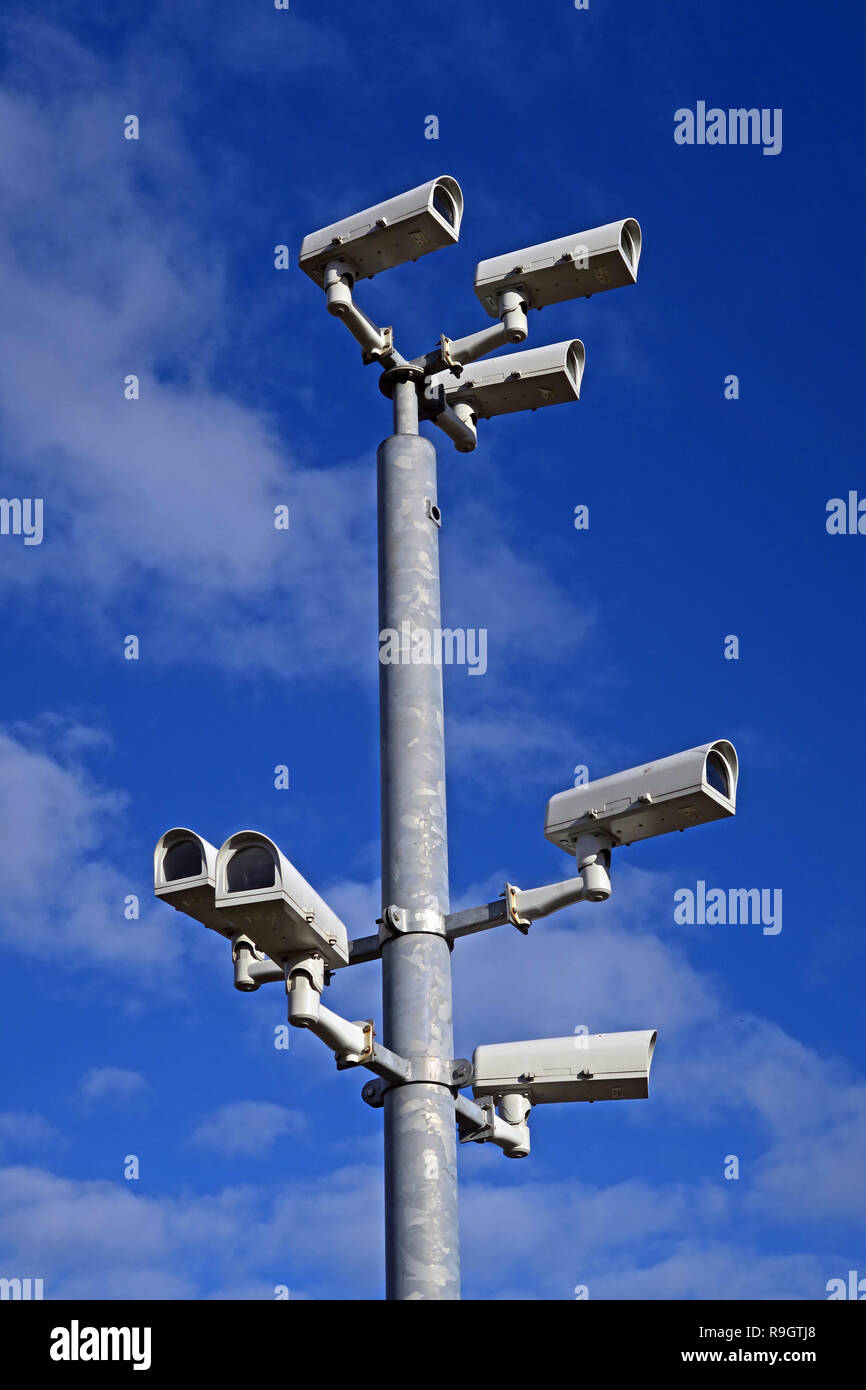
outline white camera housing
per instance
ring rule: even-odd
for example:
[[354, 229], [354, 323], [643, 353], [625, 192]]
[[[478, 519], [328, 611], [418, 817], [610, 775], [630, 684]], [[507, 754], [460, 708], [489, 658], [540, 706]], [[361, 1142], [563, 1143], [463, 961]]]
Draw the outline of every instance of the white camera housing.
[[331, 968], [348, 965], [348, 937], [346, 927], [333, 911], [268, 837], [257, 832], [243, 831], [230, 836], [217, 853], [215, 907], [231, 921], [234, 930], [246, 933], [260, 950], [277, 962], [303, 952], [318, 953]]
[[655, 1029], [593, 1035], [585, 1034], [557, 1038], [479, 1046], [472, 1055], [475, 1074], [472, 1091], [476, 1097], [492, 1096], [498, 1100], [503, 1096], [518, 1094], [526, 1097], [532, 1104], [647, 1098], [649, 1073], [657, 1036]]
[[636, 283], [641, 247], [641, 231], [636, 219], [629, 218], [480, 262], [476, 268], [475, 281], [476, 294], [489, 315], [494, 318], [499, 317], [498, 296], [504, 290], [517, 290], [529, 307], [539, 309], [561, 302]]
[[337, 260], [345, 261], [356, 280], [370, 278], [381, 272], [457, 242], [463, 213], [463, 196], [459, 184], [450, 176], [440, 176], [420, 186], [333, 224], [305, 237], [301, 247], [298, 266], [322, 287], [327, 263]]
[[154, 895], [230, 940], [235, 930], [225, 914], [218, 913], [215, 908], [215, 885], [217, 848], [194, 832], [182, 827], [177, 827], [168, 831], [158, 840], [154, 852]]
[[731, 742], [719, 740], [558, 793], [548, 801], [545, 824], [545, 837], [571, 854], [579, 838], [585, 835], [606, 834], [615, 846], [735, 815], [739, 760]]
[[580, 339], [567, 341], [473, 362], [459, 378], [447, 371], [430, 377], [430, 389], [444, 388], [446, 403], [451, 406], [467, 405], [477, 417], [482, 418], [579, 400], [586, 351]]

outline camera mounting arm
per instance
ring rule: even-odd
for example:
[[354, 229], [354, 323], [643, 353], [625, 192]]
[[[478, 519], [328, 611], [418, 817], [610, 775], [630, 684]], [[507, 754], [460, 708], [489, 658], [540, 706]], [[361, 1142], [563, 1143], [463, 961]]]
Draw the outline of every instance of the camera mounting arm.
[[355, 267], [349, 261], [339, 258], [327, 263], [324, 273], [324, 284], [328, 312], [342, 321], [362, 348], [363, 359], [366, 364], [376, 360], [387, 369], [403, 365], [405, 360], [394, 349], [392, 327], [380, 328], [354, 303], [353, 288], [356, 272]]
[[307, 1028], [322, 1040], [337, 1056], [338, 1064], [355, 1065], [368, 1062], [373, 1056], [373, 1021], [349, 1022], [325, 1007], [320, 1001], [325, 983], [325, 964], [319, 955], [295, 957], [287, 961], [285, 967], [285, 978], [289, 1004], [288, 1019], [293, 1026]]
[[[601, 832], [590, 831], [578, 838], [575, 851], [581, 876], [528, 890], [506, 883], [501, 897], [489, 903], [446, 915], [442, 921], [448, 941], [510, 923], [526, 935], [532, 922], [578, 902], [606, 900], [611, 895], [609, 839]], [[249, 936], [238, 931], [231, 937], [235, 988], [245, 992], [256, 991], [262, 984], [285, 981], [291, 996], [293, 972], [307, 972], [312, 985], [319, 979], [318, 967], [311, 975], [303, 963], [279, 964], [257, 949]], [[378, 934], [358, 938], [348, 943], [348, 966], [381, 959], [382, 937]], [[298, 1026], [309, 1026], [298, 1013]], [[322, 988], [326, 979], [322, 973]]]
[[530, 1136], [528, 1119], [531, 1108], [530, 1102], [521, 1094], [508, 1094], [495, 1102], [493, 1098], [485, 1098], [479, 1104], [461, 1095], [457, 1096], [455, 1105], [460, 1142], [493, 1143], [503, 1151], [507, 1157], [520, 1158], [528, 1156], [530, 1152]]
[[391, 394], [392, 384], [386, 379], [396, 372], [406, 372], [418, 396], [421, 415], [435, 424], [450, 438], [459, 452], [472, 452], [477, 445], [477, 414], [471, 405], [464, 402], [448, 403], [442, 384], [430, 381], [431, 377], [446, 371], [458, 380], [465, 365], [481, 358], [505, 345], [522, 343], [528, 337], [527, 304], [519, 291], [505, 287], [497, 293], [500, 324], [456, 340], [450, 340], [443, 334], [436, 349], [409, 362], [395, 348], [392, 326], [381, 328], [355, 304], [352, 290], [360, 272], [350, 259], [336, 255], [323, 267], [321, 282], [325, 291], [328, 313], [342, 320], [361, 348], [364, 363], [378, 362], [383, 369], [385, 394]]
[[[289, 1022], [295, 1026], [308, 1028], [334, 1052], [340, 1069], [361, 1065], [375, 1073], [380, 1081], [367, 1083], [362, 1094], [369, 1104], [380, 1107], [386, 1090], [395, 1085], [404, 1085], [427, 1077], [425, 1059], [421, 1062], [423, 1078], [417, 1074], [414, 1064], [374, 1042], [374, 1021], [349, 1022], [324, 1006], [320, 999], [325, 985], [324, 963], [320, 956], [298, 956], [285, 962], [285, 975], [289, 1006]], [[513, 1158], [529, 1154], [528, 1114], [531, 1107], [525, 1097], [519, 1095], [502, 1097], [495, 1103], [484, 1100], [481, 1105], [459, 1094], [459, 1086], [470, 1084], [474, 1072], [467, 1062], [448, 1063], [449, 1083], [456, 1087], [455, 1110], [461, 1141], [492, 1142]]]
[[570, 905], [584, 901], [604, 901], [611, 893], [610, 881], [603, 859], [604, 851], [595, 842], [587, 848], [581, 876], [530, 890], [522, 890], [506, 883], [503, 896], [495, 901], [447, 915], [444, 921], [447, 936], [450, 940], [509, 923], [525, 934], [532, 922]]
[[242, 992], [254, 992], [264, 983], [275, 982], [284, 978], [284, 971], [282, 967], [269, 959], [265, 954], [257, 949], [252, 939], [242, 932], [235, 932], [231, 937], [232, 957], [234, 965], [234, 987]]
[[477, 442], [477, 418], [470, 405], [463, 403], [458, 403], [452, 407], [445, 399], [444, 387], [425, 381], [423, 394], [419, 402], [422, 412], [422, 418], [428, 418], [450, 438], [459, 452], [470, 452], [475, 449]]
[[420, 367], [426, 376], [450, 369], [458, 378], [464, 366], [505, 345], [522, 343], [528, 335], [527, 303], [520, 293], [506, 288], [498, 293], [499, 324], [453, 341], [443, 334], [437, 347], [430, 352], [412, 360], [412, 365]]

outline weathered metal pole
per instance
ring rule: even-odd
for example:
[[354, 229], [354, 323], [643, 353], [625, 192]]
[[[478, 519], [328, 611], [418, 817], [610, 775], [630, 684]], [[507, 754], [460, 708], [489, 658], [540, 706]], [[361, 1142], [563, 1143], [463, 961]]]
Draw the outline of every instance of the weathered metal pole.
[[456, 1299], [460, 1297], [456, 1156], [455, 1104], [450, 1085], [453, 1054], [451, 961], [442, 918], [449, 911], [442, 675], [437, 653], [440, 613], [436, 455], [433, 444], [418, 435], [418, 407], [415, 383], [396, 375], [393, 391], [395, 433], [378, 450], [381, 807], [383, 920], [389, 935], [383, 947], [383, 1043], [411, 1063], [414, 1080], [387, 1090], [384, 1108], [387, 1295], [389, 1299]]

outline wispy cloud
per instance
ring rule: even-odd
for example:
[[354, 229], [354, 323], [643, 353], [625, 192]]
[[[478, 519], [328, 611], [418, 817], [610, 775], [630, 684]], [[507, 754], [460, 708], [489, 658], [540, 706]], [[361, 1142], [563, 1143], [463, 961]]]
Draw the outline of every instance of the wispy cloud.
[[[229, 1187], [212, 1196], [152, 1197], [119, 1184], [64, 1179], [39, 1169], [7, 1168], [0, 1175], [0, 1258], [8, 1267], [39, 1268], [46, 1280], [47, 1298], [181, 1298], [218, 1297], [220, 1289], [239, 1288], [245, 1297], [272, 1297], [277, 1282], [312, 1297], [376, 1296], [378, 1281], [370, 1285], [370, 1268], [379, 1268], [382, 1252], [382, 1188], [378, 1165], [354, 1165], [281, 1185]], [[591, 1298], [824, 1298], [826, 1280], [847, 1266], [842, 1251], [770, 1253], [729, 1235], [736, 1208], [732, 1195], [698, 1183], [627, 1181], [601, 1187], [574, 1176], [564, 1180], [519, 1179], [502, 1185], [471, 1177], [464, 1185], [461, 1209], [464, 1278], [470, 1297], [572, 1299], [576, 1284], [588, 1285]]]
[[65, 1179], [43, 1170], [19, 1167], [0, 1170], [0, 1262], [4, 1267], [38, 1269], [46, 1281], [46, 1298], [140, 1298], [177, 1299], [216, 1296], [218, 1289], [249, 1280], [270, 1291], [279, 1282], [320, 1297], [339, 1287], [344, 1297], [356, 1296], [359, 1286], [370, 1294], [370, 1268], [380, 1268], [383, 1256], [381, 1176], [376, 1168], [357, 1164], [275, 1187], [246, 1185], [224, 1188], [214, 1196], [156, 1197], [138, 1193], [126, 1184]]
[[[217, 663], [243, 672], [278, 671], [283, 677], [344, 672], [369, 684], [375, 679], [375, 546], [369, 458], [346, 456], [313, 465], [295, 455], [292, 427], [257, 403], [236, 361], [227, 385], [224, 354], [248, 320], [248, 306], [235, 301], [226, 271], [227, 249], [200, 213], [210, 200], [206, 174], [196, 163], [170, 84], [146, 113], [146, 132], [139, 141], [123, 140], [133, 56], [111, 69], [61, 31], [40, 29], [37, 42], [27, 24], [13, 27], [6, 91], [0, 97], [0, 129], [7, 152], [0, 187], [7, 209], [0, 244], [6, 311], [0, 333], [0, 401], [8, 437], [7, 486], [45, 499], [45, 537], [41, 546], [0, 551], [3, 580], [51, 611], [73, 611], [107, 643], [118, 643], [134, 621], [143, 661]], [[515, 661], [557, 663], [585, 632], [587, 616], [519, 546], [502, 536], [484, 546], [453, 544], [457, 602], [449, 622], [488, 627], [492, 668], [510, 674]], [[461, 517], [463, 533], [490, 534], [490, 518], [478, 502]], [[313, 26], [293, 18], [293, 40], [314, 60]], [[124, 399], [124, 379], [131, 373], [139, 378], [140, 399]], [[274, 528], [274, 507], [289, 507], [289, 531]], [[291, 380], [295, 351], [288, 339], [282, 375]], [[333, 51], [326, 29], [316, 26], [323, 52]], [[258, 43], [254, 24], [243, 42]]]
[[85, 1103], [92, 1105], [99, 1103], [122, 1104], [141, 1097], [148, 1089], [147, 1081], [140, 1073], [133, 1070], [111, 1066], [91, 1068], [81, 1079], [78, 1085], [78, 1094]]
[[108, 839], [115, 834], [122, 843], [120, 825], [126, 804], [125, 795], [94, 780], [76, 759], [53, 753], [0, 729], [0, 834], [5, 848], [0, 861], [0, 934], [6, 942], [37, 959], [62, 959], [73, 968], [97, 964], [113, 971], [140, 972], [142, 982], [158, 977], [165, 986], [171, 984], [179, 954], [196, 948], [172, 934], [164, 916], [148, 898], [137, 920], [124, 918], [126, 896], [141, 889], [139, 867], [123, 872], [123, 854], [109, 854]]
[[271, 1102], [241, 1101], [222, 1105], [199, 1122], [191, 1136], [192, 1143], [227, 1156], [258, 1156], [268, 1151], [277, 1139], [287, 1135], [297, 1135], [305, 1129], [306, 1121], [302, 1113]]
[[40, 1113], [29, 1111], [8, 1111], [0, 1114], [0, 1152], [4, 1155], [33, 1148], [43, 1147], [53, 1143], [59, 1138], [58, 1132]]

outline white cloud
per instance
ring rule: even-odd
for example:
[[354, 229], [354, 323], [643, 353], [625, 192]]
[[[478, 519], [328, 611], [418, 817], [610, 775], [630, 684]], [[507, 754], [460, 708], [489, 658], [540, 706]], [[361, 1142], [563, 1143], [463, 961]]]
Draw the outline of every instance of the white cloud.
[[[661, 875], [625, 868], [617, 872], [615, 897], [601, 907], [582, 905], [532, 926], [531, 937], [544, 936], [543, 952], [508, 927], [471, 937], [456, 944], [455, 991], [458, 1053], [468, 1055], [477, 1043], [567, 1034], [584, 1024], [591, 1032], [653, 1027], [660, 1031], [649, 1085], [654, 1118], [664, 1113], [693, 1127], [726, 1126], [740, 1137], [723, 1141], [722, 1153], [739, 1152], [744, 1203], [755, 1219], [779, 1222], [845, 1220], [860, 1228], [866, 1221], [862, 1198], [862, 1173], [866, 1164], [866, 1080], [848, 1061], [818, 1053], [770, 1020], [732, 1010], [721, 980], [693, 968], [681, 944], [653, 933], [661, 899], [669, 902]], [[629, 1114], [643, 1128], [651, 1118], [638, 1105]], [[484, 891], [473, 894], [474, 902], [487, 900]]]
[[[544, 787], [549, 794], [557, 774], [568, 777], [577, 757], [576, 742], [569, 722], [554, 713], [541, 718], [531, 700], [506, 687], [507, 683], [493, 681], [482, 690], [487, 678], [471, 678], [449, 712], [446, 735], [449, 766], [459, 769], [463, 786], [471, 782], [473, 794], [491, 802], [501, 803], [504, 796], [519, 798], [535, 794], [535, 787]], [[449, 694], [455, 694], [452, 684]]]
[[54, 1127], [39, 1113], [27, 1111], [8, 1111], [0, 1114], [0, 1153], [45, 1146], [55, 1142], [59, 1136]]
[[141, 865], [116, 848], [109, 859], [108, 836], [118, 835], [126, 796], [98, 783], [77, 763], [62, 753], [53, 753], [0, 729], [0, 836], [5, 849], [0, 861], [0, 935], [8, 944], [38, 959], [63, 959], [72, 969], [96, 963], [113, 971], [134, 972], [140, 985], [159, 978], [162, 989], [176, 989], [178, 954], [194, 956], [199, 947], [187, 936], [174, 935], [157, 904], [145, 902], [138, 920], [124, 919], [124, 899], [141, 886]]
[[660, 939], [651, 929], [654, 903], [658, 895], [658, 879], [645, 871], [627, 869], [617, 873], [616, 895], [605, 905], [582, 904], [533, 925], [527, 938], [507, 926], [466, 938], [454, 947], [461, 967], [454, 973], [458, 1020], [471, 1020], [475, 1042], [565, 1034], [584, 1024], [591, 1032], [653, 1027], [661, 1030], [660, 1049], [672, 1036], [718, 1015], [720, 1007], [711, 983], [691, 967], [679, 946]]
[[[10, 1168], [0, 1171], [0, 1264], [45, 1278], [48, 1298], [272, 1298], [275, 1284], [288, 1284], [294, 1298], [379, 1296], [383, 1253], [381, 1172], [378, 1165], [358, 1164], [275, 1186], [235, 1186], [211, 1196], [149, 1196], [122, 1184], [65, 1179], [34, 1169]], [[572, 1299], [575, 1284], [588, 1284], [591, 1299], [666, 1298], [824, 1298], [826, 1279], [847, 1266], [845, 1253], [768, 1252], [729, 1235], [737, 1203], [705, 1186], [628, 1181], [601, 1188], [577, 1179], [553, 1182], [523, 1180], [492, 1184], [474, 1179], [463, 1184], [461, 1207], [464, 1279], [468, 1297]]]
[[[46, 541], [41, 548], [1, 550], [2, 579], [20, 595], [85, 611], [113, 642], [127, 611], [141, 612], [145, 658], [215, 661], [242, 669], [344, 671], [373, 682], [375, 592], [370, 459], [312, 468], [267, 414], [215, 385], [214, 365], [241, 325], [226, 286], [224, 248], [192, 215], [206, 190], [172, 108], [185, 74], [170, 61], [160, 73], [166, 100], [150, 105], [146, 139], [132, 146], [119, 134], [129, 69], [112, 73], [63, 32], [29, 24], [18, 29], [0, 109], [4, 150], [0, 187], [6, 209], [0, 258], [7, 312], [0, 330], [0, 400], [8, 433], [8, 467], [46, 498]], [[860, 1190], [865, 1131], [863, 1081], [764, 1020], [749, 1018], [738, 1032], [717, 984], [693, 968], [678, 942], [657, 937], [658, 876], [622, 872], [614, 902], [596, 912], [585, 907], [534, 928], [530, 944], [506, 928], [458, 945], [458, 1017], [465, 1050], [481, 1040], [590, 1028], [660, 1026], [653, 1080], [654, 1103], [698, 1123], [746, 1115], [770, 1144], [744, 1174], [744, 1205], [754, 1217], [863, 1220]], [[124, 1186], [75, 1182], [22, 1170], [6, 1171], [0, 1208], [0, 1235], [21, 1266], [41, 1260], [67, 1296], [193, 1297], [206, 1283], [201, 1267], [223, 1260], [223, 1288], [268, 1289], [255, 1260], [269, 1258], [279, 1282], [289, 1248], [328, 1277], [346, 1269], [365, 1280], [381, 1246], [381, 1177], [373, 1165], [271, 1193], [242, 1188], [185, 1202], [144, 1197]], [[809, 1255], [766, 1256], [719, 1238], [719, 1196], [699, 1187], [623, 1183], [606, 1190], [522, 1181], [504, 1187], [470, 1183], [463, 1194], [471, 1267], [486, 1270], [491, 1229], [498, 1254], [491, 1289], [517, 1288], [531, 1263], [552, 1297], [581, 1277], [574, 1251], [591, 1253], [593, 1296], [814, 1296], [820, 1265]], [[33, 745], [51, 732], [36, 724], [0, 733], [0, 898], [4, 941], [35, 956], [156, 976], [175, 967], [186, 945], [152, 906], [139, 922], [124, 922], [120, 904], [140, 874], [107, 855], [103, 835], [123, 814], [124, 796], [96, 782], [73, 760], [100, 736], [71, 723], [52, 753]], [[569, 726], [554, 709], [541, 722], [529, 696], [513, 695], [514, 676], [559, 662], [592, 633], [591, 614], [548, 580], [543, 566], [500, 539], [476, 553], [469, 540], [491, 531], [480, 505], [451, 525], [448, 578], [457, 604], [447, 621], [489, 628], [491, 673], [461, 685], [450, 750], [473, 772], [509, 752], [509, 775], [531, 776], [571, 745]], [[197, 1140], [228, 1153], [254, 1153], [297, 1129], [293, 1112], [263, 1102], [224, 1106], [200, 1125]], [[301, 44], [283, 47], [281, 64], [314, 66], [330, 55], [327, 33], [295, 25]], [[55, 1137], [41, 1116], [7, 1114], [5, 1138], [36, 1144]], [[338, 974], [334, 998], [377, 995], [377, 973]], [[272, 15], [232, 49], [237, 69], [251, 71]], [[378, 902], [373, 887], [342, 884], [334, 892], [366, 917]], [[270, 509], [285, 500], [293, 513], [290, 533], [274, 533]], [[124, 402], [120, 383], [130, 370], [142, 378], [142, 400]], [[623, 1211], [644, 1259], [623, 1246]], [[197, 21], [209, 43], [208, 11], [199, 5]], [[283, 289], [291, 312], [296, 286], [288, 279]], [[664, 1238], [674, 1246], [659, 1257], [652, 1243]]]
[[666, 1300], [777, 1300], [818, 1300], [826, 1298], [825, 1285], [835, 1268], [834, 1260], [799, 1251], [776, 1254], [762, 1252], [751, 1244], [711, 1240], [705, 1242], [681, 1241], [670, 1255], [639, 1268], [630, 1262], [590, 1277], [590, 1297], [605, 1299]]
[[350, 1298], [359, 1288], [376, 1295], [383, 1256], [381, 1175], [378, 1169], [358, 1164], [311, 1179], [301, 1177], [281, 1187], [230, 1186], [214, 1196], [153, 1197], [135, 1190], [133, 1185], [65, 1179], [42, 1170], [19, 1167], [0, 1170], [0, 1267], [28, 1271], [44, 1279], [47, 1298], [216, 1298], [220, 1289], [242, 1287], [272, 1298], [274, 1285], [285, 1282], [296, 1296], [328, 1297], [337, 1286]]
[[140, 1096], [147, 1088], [147, 1082], [141, 1074], [133, 1070], [109, 1066], [91, 1068], [80, 1080], [78, 1090], [80, 1097], [87, 1102], [123, 1103]]
[[306, 1121], [302, 1112], [290, 1110], [276, 1103], [268, 1102], [241, 1101], [222, 1105], [199, 1122], [191, 1136], [191, 1141], [200, 1147], [210, 1149], [226, 1156], [259, 1156], [268, 1151], [277, 1139], [285, 1135], [297, 1135], [305, 1129]]
[[[167, 86], [146, 116], [147, 132], [137, 143], [123, 140], [121, 118], [129, 101], [121, 69], [109, 71], [61, 31], [15, 28], [6, 92], [0, 95], [0, 132], [10, 156], [0, 176], [6, 209], [0, 254], [6, 312], [0, 330], [0, 393], [11, 473], [6, 485], [45, 499], [45, 539], [40, 547], [5, 546], [0, 554], [3, 581], [96, 625], [102, 641], [117, 644], [134, 619], [144, 660], [215, 662], [246, 672], [265, 669], [291, 675], [347, 672], [372, 685], [376, 669], [375, 509], [369, 457], [315, 466], [298, 462], [292, 442], [265, 411], [213, 383], [215, 362], [248, 320], [248, 306], [232, 303], [223, 271], [224, 250], [198, 212], [210, 202]], [[503, 540], [483, 555], [455, 540], [452, 551], [462, 611], [490, 629], [492, 661], [505, 671], [508, 652], [523, 644], [526, 656], [545, 659], [582, 626], [574, 606], [544, 574]], [[140, 378], [141, 399], [123, 399], [123, 380], [131, 372]], [[289, 505], [291, 530], [274, 530], [273, 507]], [[460, 525], [484, 524], [476, 506]], [[57, 59], [49, 74], [39, 69], [52, 52]], [[291, 300], [299, 288], [289, 278], [284, 290]], [[496, 563], [497, 584], [489, 585], [489, 563]], [[291, 351], [281, 369], [291, 376]], [[30, 94], [39, 73], [39, 100]]]
[[778, 1254], [756, 1249], [749, 1239], [729, 1239], [727, 1233], [738, 1209], [733, 1192], [717, 1192], [707, 1185], [676, 1183], [661, 1185], [635, 1180], [600, 1188], [576, 1179], [568, 1182], [527, 1182], [498, 1187], [470, 1182], [464, 1187], [462, 1213], [465, 1258], [476, 1296], [573, 1299], [576, 1284], [588, 1285], [590, 1299], [818, 1299], [826, 1296], [823, 1287], [835, 1268], [833, 1257], [795, 1251]]
[[[866, 1154], [866, 1087], [852, 1067], [820, 1056], [767, 1020], [734, 1016], [712, 978], [692, 968], [680, 943], [654, 934], [661, 900], [669, 901], [663, 876], [625, 867], [617, 874], [617, 896], [601, 907], [580, 906], [533, 927], [530, 941], [506, 927], [457, 943], [455, 981], [457, 1051], [465, 1056], [478, 1042], [569, 1033], [582, 1024], [595, 1031], [656, 1026], [660, 1031], [651, 1084], [653, 1106], [703, 1125], [734, 1119], [757, 1125], [770, 1144], [752, 1165], [753, 1200], [776, 1218], [831, 1215], [863, 1220], [858, 1177]], [[6, 850], [0, 865], [0, 928], [11, 946], [23, 946], [19, 924], [27, 920], [26, 950], [40, 958], [56, 958], [59, 950], [75, 966], [91, 962], [166, 986], [182, 950], [192, 957], [209, 943], [172, 933], [158, 908], [149, 906], [140, 922], [125, 922], [121, 906], [131, 884], [102, 842], [109, 825], [116, 830], [124, 798], [92, 780], [68, 753], [53, 756], [0, 731], [0, 830]], [[241, 1126], [231, 1106], [204, 1125], [198, 1138], [226, 1152], [257, 1152], [291, 1129], [290, 1111], [267, 1105]], [[380, 1016], [379, 967], [337, 972], [330, 1003], [346, 1017]], [[371, 932], [379, 907], [379, 885], [343, 882], [328, 888], [335, 905], [361, 933]], [[136, 1074], [99, 1068], [84, 1085], [87, 1100], [141, 1093]], [[314, 1075], [332, 1077], [333, 1060], [315, 1040], [296, 1038]], [[466, 895], [478, 902], [494, 896], [493, 877]], [[60, 747], [69, 746], [61, 723], [55, 731]], [[827, 1086], [827, 1065], [833, 1067], [834, 1085]], [[543, 935], [543, 952], [532, 946]]]
[[[152, 658], [186, 656], [288, 667], [288, 653], [339, 668], [356, 665], [359, 643], [333, 641], [335, 626], [355, 633], [374, 609], [375, 548], [353, 535], [365, 498], [358, 468], [304, 469], [295, 465], [269, 419], [207, 384], [228, 320], [220, 247], [189, 216], [200, 181], [181, 129], [161, 101], [147, 117], [147, 139], [124, 141], [120, 116], [128, 107], [121, 76], [103, 69], [67, 36], [42, 30], [35, 46], [26, 27], [14, 33], [37, 70], [56, 44], [64, 59], [35, 101], [27, 89], [30, 67], [10, 65], [9, 88], [0, 98], [0, 128], [10, 155], [0, 179], [7, 210], [0, 263], [16, 334], [0, 331], [2, 398], [10, 459], [17, 459], [29, 495], [44, 496], [46, 525], [44, 545], [25, 551], [7, 546], [0, 557], [6, 581], [40, 589], [63, 577], [55, 602], [80, 603], [83, 595], [95, 621], [131, 609], [135, 594], [159, 629], [147, 652]], [[273, 530], [273, 506], [288, 503], [293, 523], [288, 534]], [[133, 372], [141, 378], [141, 400], [123, 400], [123, 377]], [[334, 561], [329, 584], [321, 584], [321, 555]], [[221, 624], [210, 624], [228, 594], [234, 599]], [[62, 231], [48, 210], [63, 207]]]

